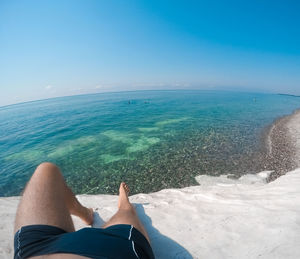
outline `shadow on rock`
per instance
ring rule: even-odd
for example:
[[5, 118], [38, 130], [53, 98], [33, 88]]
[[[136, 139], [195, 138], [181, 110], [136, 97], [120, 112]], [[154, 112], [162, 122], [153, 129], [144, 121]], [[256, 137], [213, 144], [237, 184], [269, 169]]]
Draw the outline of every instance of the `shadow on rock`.
[[105, 222], [100, 216], [98, 212], [94, 212], [94, 221], [92, 227], [97, 228], [101, 228], [105, 223]]
[[179, 244], [170, 238], [160, 233], [157, 229], [152, 226], [152, 221], [150, 217], [146, 215], [144, 208], [142, 204], [137, 204], [135, 203], [134, 205], [136, 209], [138, 215], [141, 221], [144, 225], [147, 231], [148, 232], [155, 258], [160, 259], [178, 258], [183, 259], [191, 259], [193, 258], [191, 254], [183, 247]]

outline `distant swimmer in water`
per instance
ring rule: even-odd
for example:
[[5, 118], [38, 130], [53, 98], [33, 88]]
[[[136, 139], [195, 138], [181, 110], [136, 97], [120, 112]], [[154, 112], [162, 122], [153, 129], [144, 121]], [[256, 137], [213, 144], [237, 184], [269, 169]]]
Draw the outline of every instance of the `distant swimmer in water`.
[[119, 190], [118, 211], [100, 228], [89, 227], [75, 231], [71, 215], [78, 216], [85, 224], [90, 225], [94, 222], [94, 216], [93, 209], [85, 207], [79, 202], [71, 190], [67, 185], [58, 167], [51, 163], [43, 163], [36, 168], [31, 178], [26, 186], [17, 210], [14, 231], [15, 231], [14, 244], [14, 258], [16, 259], [33, 257], [39, 259], [43, 258], [46, 254], [48, 259], [62, 258], [66, 259], [71, 258], [125, 258], [132, 259], [141, 258], [154, 259], [153, 253], [148, 235], [135, 210], [128, 197], [129, 193], [129, 188], [123, 181], [120, 185]]

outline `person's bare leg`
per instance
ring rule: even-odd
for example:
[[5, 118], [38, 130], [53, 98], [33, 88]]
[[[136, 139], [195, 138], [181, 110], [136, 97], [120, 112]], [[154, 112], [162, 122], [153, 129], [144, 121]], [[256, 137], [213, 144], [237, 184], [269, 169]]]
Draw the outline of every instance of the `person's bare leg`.
[[104, 224], [103, 228], [106, 228], [113, 225], [122, 224], [127, 224], [132, 225], [142, 233], [150, 243], [150, 240], [148, 235], [143, 225], [139, 219], [134, 207], [133, 206], [129, 201], [128, 196], [129, 192], [129, 188], [126, 184], [122, 182], [120, 185], [119, 192], [118, 210], [116, 214], [112, 216], [112, 217], [108, 222]]
[[69, 232], [74, 231], [74, 226], [70, 214], [78, 216], [87, 224], [92, 224], [93, 220], [93, 211], [81, 205], [65, 182], [63, 177], [58, 167], [51, 163], [43, 163], [38, 166], [27, 185], [24, 192], [18, 207], [15, 222], [15, 232], [23, 226], [37, 224], [50, 225], [59, 227]]

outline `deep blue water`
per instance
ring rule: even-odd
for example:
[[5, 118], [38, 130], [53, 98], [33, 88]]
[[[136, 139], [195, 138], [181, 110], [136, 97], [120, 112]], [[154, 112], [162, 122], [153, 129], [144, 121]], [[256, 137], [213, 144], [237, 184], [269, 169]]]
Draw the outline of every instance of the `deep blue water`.
[[264, 128], [280, 116], [289, 114], [300, 106], [300, 98], [279, 95], [212, 91], [137, 91], [135, 92], [109, 93], [58, 98], [0, 107], [0, 196], [18, 195], [37, 165], [44, 161], [50, 161], [59, 165], [67, 181], [76, 193], [116, 193], [119, 182], [123, 180], [130, 184], [133, 193], [154, 191], [170, 187], [181, 187], [196, 184], [194, 177], [199, 174], [208, 174], [217, 175], [225, 173], [239, 174], [258, 171], [260, 165], [255, 164], [255, 157], [259, 154], [261, 147], [261, 136]]

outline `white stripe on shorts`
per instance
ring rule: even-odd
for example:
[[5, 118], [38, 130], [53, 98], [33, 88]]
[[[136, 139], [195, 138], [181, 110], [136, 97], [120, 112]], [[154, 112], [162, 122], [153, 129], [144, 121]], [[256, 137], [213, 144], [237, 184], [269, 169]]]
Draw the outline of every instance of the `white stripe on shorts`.
[[128, 240], [130, 240], [132, 232], [133, 226], [132, 224], [130, 230]]
[[139, 259], [139, 257], [135, 250], [135, 246], [133, 240], [132, 243], [132, 247], [135, 254], [138, 259]]

